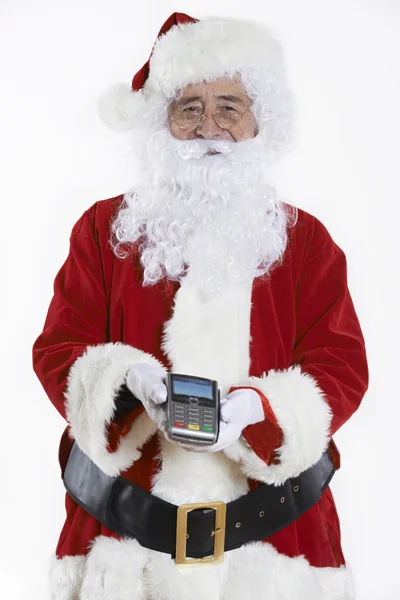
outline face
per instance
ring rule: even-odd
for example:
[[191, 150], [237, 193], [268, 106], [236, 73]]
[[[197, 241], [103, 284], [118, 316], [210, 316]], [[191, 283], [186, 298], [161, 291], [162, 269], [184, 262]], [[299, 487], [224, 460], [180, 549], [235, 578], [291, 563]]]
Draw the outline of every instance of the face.
[[[257, 133], [257, 126], [251, 108], [251, 102], [239, 79], [220, 78], [214, 81], [188, 85], [179, 97], [170, 103], [168, 114], [168, 123], [171, 134], [176, 138], [182, 140], [190, 140], [198, 138], [213, 140], [228, 140], [236, 142], [255, 137]], [[191, 124], [196, 115], [206, 115], [197, 123]]]

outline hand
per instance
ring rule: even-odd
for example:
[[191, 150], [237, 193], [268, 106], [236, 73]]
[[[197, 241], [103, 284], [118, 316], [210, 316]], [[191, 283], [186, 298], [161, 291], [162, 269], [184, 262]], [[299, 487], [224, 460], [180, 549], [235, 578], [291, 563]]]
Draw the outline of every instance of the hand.
[[126, 379], [126, 384], [134, 396], [140, 400], [149, 416], [156, 423], [158, 427], [162, 426], [166, 418], [165, 411], [161, 405], [165, 403], [167, 399], [167, 389], [164, 381], [166, 377], [166, 371], [160, 367], [146, 363], [137, 363], [129, 369]]
[[178, 445], [189, 450], [201, 452], [217, 452], [228, 446], [238, 440], [244, 428], [252, 424], [263, 421], [265, 417], [262, 402], [258, 393], [250, 389], [245, 388], [235, 390], [229, 394], [221, 401], [220, 420], [220, 429], [218, 441], [212, 445], [197, 445], [181, 442]]

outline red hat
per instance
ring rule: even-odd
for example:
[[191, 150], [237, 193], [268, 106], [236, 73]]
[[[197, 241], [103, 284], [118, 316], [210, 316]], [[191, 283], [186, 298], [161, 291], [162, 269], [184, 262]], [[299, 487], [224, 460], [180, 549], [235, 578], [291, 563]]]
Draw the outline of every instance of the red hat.
[[123, 84], [112, 85], [100, 98], [98, 108], [101, 118], [115, 130], [130, 130], [134, 125], [136, 117], [145, 106], [146, 100], [155, 93], [166, 99], [172, 99], [178, 90], [182, 89], [191, 83], [210, 81], [223, 76], [232, 76], [237, 72], [250, 68], [262, 68], [267, 69], [280, 79], [285, 79], [285, 68], [282, 50], [280, 45], [268, 29], [251, 22], [233, 19], [211, 18], [199, 20], [182, 13], [173, 13], [162, 26], [149, 59], [135, 75], [130, 86]]
[[[182, 24], [187, 23], [194, 23], [198, 21], [198, 20], [187, 15], [183, 13], [179, 13], [175, 12], [167, 19], [161, 28], [157, 36], [157, 40], [163, 35], [167, 33], [173, 26]], [[154, 44], [152, 52], [148, 60], [138, 72], [134, 75], [132, 82], [132, 91], [138, 91], [142, 89], [149, 75], [150, 67], [150, 58], [153, 53], [155, 45]]]

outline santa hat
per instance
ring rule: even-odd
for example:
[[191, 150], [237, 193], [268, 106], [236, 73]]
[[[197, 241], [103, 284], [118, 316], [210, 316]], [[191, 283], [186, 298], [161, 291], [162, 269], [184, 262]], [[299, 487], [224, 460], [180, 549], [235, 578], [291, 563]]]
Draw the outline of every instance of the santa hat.
[[130, 129], [134, 126], [135, 118], [145, 106], [146, 99], [155, 94], [159, 94], [166, 99], [172, 99], [178, 90], [190, 84], [213, 80], [223, 76], [231, 76], [236, 72], [251, 68], [265, 68], [278, 79], [285, 80], [285, 66], [281, 46], [268, 29], [251, 22], [233, 19], [209, 18], [200, 21], [183, 13], [173, 13], [162, 26], [149, 59], [133, 78], [131, 86], [124, 84], [113, 85], [101, 95], [98, 104], [98, 111], [103, 121], [113, 129], [122, 131]]

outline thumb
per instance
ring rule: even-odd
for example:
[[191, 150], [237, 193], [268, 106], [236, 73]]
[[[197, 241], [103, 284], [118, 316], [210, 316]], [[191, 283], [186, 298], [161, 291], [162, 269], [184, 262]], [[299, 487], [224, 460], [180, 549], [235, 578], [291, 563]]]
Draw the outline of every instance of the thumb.
[[220, 410], [221, 420], [226, 422], [224, 423], [236, 422], [240, 420], [238, 412], [238, 407], [237, 403], [232, 399], [222, 405]]
[[166, 402], [167, 398], [167, 390], [166, 386], [163, 384], [156, 387], [155, 387], [151, 395], [151, 399], [157, 404], [161, 404]]

